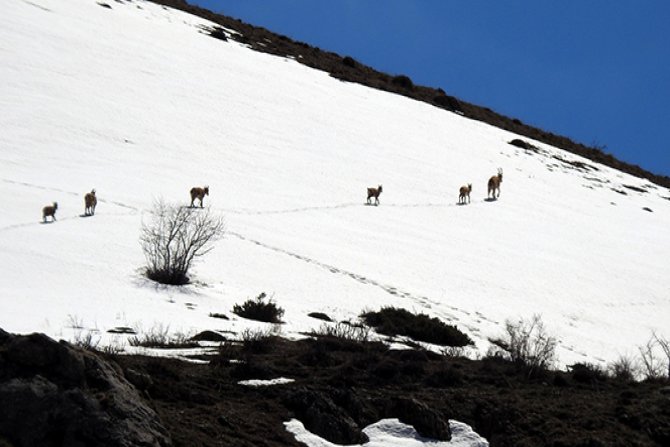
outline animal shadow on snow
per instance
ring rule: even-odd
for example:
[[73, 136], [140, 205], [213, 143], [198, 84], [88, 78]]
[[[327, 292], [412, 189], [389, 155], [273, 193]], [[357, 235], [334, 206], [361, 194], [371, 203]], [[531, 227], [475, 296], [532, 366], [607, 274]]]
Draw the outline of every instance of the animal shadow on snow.
[[483, 200], [486, 202], [496, 202], [497, 200], [497, 198], [490, 198], [490, 197]]
[[366, 203], [363, 205], [368, 206], [379, 206], [379, 204], [371, 203]]

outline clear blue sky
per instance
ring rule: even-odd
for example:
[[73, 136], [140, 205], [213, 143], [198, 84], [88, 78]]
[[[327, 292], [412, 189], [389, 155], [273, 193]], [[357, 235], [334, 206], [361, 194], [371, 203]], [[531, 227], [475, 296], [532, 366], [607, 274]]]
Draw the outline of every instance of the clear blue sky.
[[670, 120], [670, 1], [666, 0], [358, 0], [188, 0], [193, 3], [330, 51], [350, 56], [383, 72], [409, 75], [415, 83], [443, 89], [449, 94], [589, 145], [606, 146], [605, 151], [658, 174], [670, 175], [670, 143], [667, 136]]

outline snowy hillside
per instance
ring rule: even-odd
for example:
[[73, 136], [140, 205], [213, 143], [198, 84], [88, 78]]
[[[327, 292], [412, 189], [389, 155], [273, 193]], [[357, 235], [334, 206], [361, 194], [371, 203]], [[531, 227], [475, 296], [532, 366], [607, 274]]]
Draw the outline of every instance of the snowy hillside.
[[[204, 20], [144, 1], [110, 2], [107, 8], [92, 0], [6, 0], [0, 3], [0, 234], [0, 327], [11, 332], [40, 332], [70, 340], [82, 331], [93, 331], [103, 344], [124, 345], [125, 336], [106, 332], [119, 326], [147, 332], [160, 327], [187, 334], [206, 329], [237, 332], [264, 325], [232, 315], [231, 307], [266, 291], [285, 309], [283, 333], [292, 337], [322, 324], [306, 314], [323, 311], [337, 320], [354, 319], [364, 310], [390, 305], [436, 316], [468, 332], [483, 353], [488, 347], [487, 337], [501, 335], [505, 320], [541, 314], [550, 332], [559, 338], [560, 363], [610, 361], [648, 341], [652, 330], [666, 335], [670, 312], [670, 194], [668, 190], [534, 141], [539, 151], [528, 151], [508, 144], [516, 135], [410, 99], [339, 81], [291, 60], [254, 52], [237, 42], [216, 40], [203, 32]], [[142, 277], [143, 256], [137, 237], [155, 198], [188, 205], [191, 186], [209, 185], [211, 192], [204, 203], [225, 217], [227, 234], [194, 270], [196, 284], [184, 287], [161, 287]], [[505, 171], [499, 201], [486, 202], [486, 181], [500, 166]], [[83, 218], [83, 194], [95, 187], [100, 201], [95, 217]], [[379, 207], [364, 206], [367, 186], [384, 185]], [[41, 224], [41, 208], [57, 200], [57, 223]], [[473, 182], [472, 204], [457, 207], [458, 187]], [[231, 320], [211, 319], [209, 313], [226, 313]]]

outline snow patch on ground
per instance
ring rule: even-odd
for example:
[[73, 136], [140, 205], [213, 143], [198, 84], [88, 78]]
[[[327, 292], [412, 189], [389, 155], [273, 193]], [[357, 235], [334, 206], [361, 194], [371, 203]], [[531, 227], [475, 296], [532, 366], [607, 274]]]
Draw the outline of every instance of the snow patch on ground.
[[269, 386], [286, 384], [294, 382], [296, 380], [288, 378], [281, 377], [272, 379], [267, 380], [255, 379], [239, 381], [238, 384], [246, 386], [255, 387], [262, 387]]
[[[442, 441], [421, 437], [412, 426], [403, 423], [396, 419], [384, 419], [363, 429], [364, 433], [368, 436], [369, 442], [361, 445], [365, 447], [419, 447], [423, 446], [440, 447], [488, 447], [489, 443], [477, 434], [466, 424], [454, 420], [449, 421], [452, 437], [451, 441]], [[286, 429], [295, 436], [296, 440], [305, 444], [309, 447], [335, 447], [336, 445], [308, 431], [300, 421], [295, 418], [285, 423]]]

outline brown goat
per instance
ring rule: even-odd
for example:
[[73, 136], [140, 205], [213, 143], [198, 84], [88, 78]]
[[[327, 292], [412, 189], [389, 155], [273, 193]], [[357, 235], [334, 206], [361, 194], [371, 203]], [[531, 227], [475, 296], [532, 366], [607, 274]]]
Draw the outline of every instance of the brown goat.
[[375, 205], [379, 205], [379, 195], [381, 194], [382, 190], [382, 185], [379, 185], [377, 189], [373, 187], [367, 188], [367, 204], [371, 204], [371, 200], [370, 199], [374, 197], [375, 199]]
[[466, 203], [466, 199], [467, 197], [467, 202], [470, 203], [470, 194], [472, 190], [472, 184], [467, 184], [469, 185], [460, 187], [459, 196], [459, 204], [464, 204]]
[[198, 187], [194, 187], [190, 190], [191, 200], [191, 207], [195, 206], [194, 205], [195, 198], [199, 199], [201, 208], [203, 207], [203, 204], [204, 196], [209, 195], [209, 188], [210, 187], [206, 186], [204, 188]]
[[[488, 190], [487, 199], [490, 195], [494, 199], [500, 196], [500, 185], [503, 179], [503, 173], [502, 168], [498, 168], [498, 174], [491, 177], [488, 182]], [[497, 195], [495, 194], [497, 190]]]
[[84, 199], [85, 201], [85, 215], [90, 216], [94, 215], [97, 204], [96, 192], [94, 188], [91, 192], [86, 194]]
[[52, 222], [56, 220], [55, 215], [58, 208], [58, 206], [57, 202], [54, 202], [53, 205], [47, 206], [44, 207], [42, 211], [43, 215], [43, 222], [44, 222], [48, 221], [45, 219], [49, 216], [53, 217], [52, 218]]

